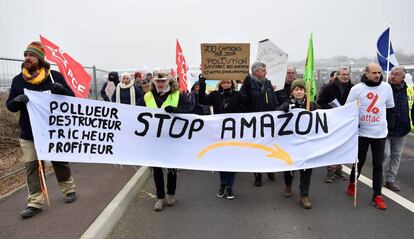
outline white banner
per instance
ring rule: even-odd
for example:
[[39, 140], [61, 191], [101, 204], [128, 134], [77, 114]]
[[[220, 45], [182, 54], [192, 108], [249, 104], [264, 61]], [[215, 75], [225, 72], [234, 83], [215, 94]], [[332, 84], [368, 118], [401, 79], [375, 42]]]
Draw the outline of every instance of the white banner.
[[354, 162], [357, 156], [358, 124], [358, 110], [355, 103], [329, 110], [319, 110], [311, 112], [296, 109], [288, 113], [278, 111], [254, 113], [201, 116], [190, 114], [168, 114], [164, 110], [63, 96], [31, 91], [25, 91], [30, 100], [27, 106], [29, 113], [38, 157], [43, 160], [94, 163], [102, 163], [136, 165], [215, 171], [264, 172], [284, 171]]
[[272, 85], [276, 86], [276, 90], [280, 90], [283, 89], [285, 82], [285, 78], [287, 69], [288, 55], [281, 49], [268, 39], [266, 39], [259, 42], [257, 56], [257, 60], [266, 64], [267, 72], [267, 77], [272, 83]]

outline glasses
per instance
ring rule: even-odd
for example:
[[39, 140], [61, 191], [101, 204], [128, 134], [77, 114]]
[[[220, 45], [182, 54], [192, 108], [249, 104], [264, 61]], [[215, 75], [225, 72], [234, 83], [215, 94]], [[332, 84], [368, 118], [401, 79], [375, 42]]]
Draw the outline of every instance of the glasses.
[[161, 84], [167, 82], [167, 80], [155, 80], [154, 82], [158, 84]]

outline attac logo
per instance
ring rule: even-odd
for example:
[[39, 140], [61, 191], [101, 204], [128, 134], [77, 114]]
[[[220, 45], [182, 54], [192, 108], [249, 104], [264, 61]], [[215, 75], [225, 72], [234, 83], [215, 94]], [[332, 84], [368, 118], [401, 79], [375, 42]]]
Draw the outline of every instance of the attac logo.
[[378, 95], [371, 92], [370, 91], [367, 95], [367, 98], [372, 101], [371, 102], [367, 109], [367, 112], [375, 114], [378, 114], [379, 112], [379, 110], [375, 105], [378, 99]]

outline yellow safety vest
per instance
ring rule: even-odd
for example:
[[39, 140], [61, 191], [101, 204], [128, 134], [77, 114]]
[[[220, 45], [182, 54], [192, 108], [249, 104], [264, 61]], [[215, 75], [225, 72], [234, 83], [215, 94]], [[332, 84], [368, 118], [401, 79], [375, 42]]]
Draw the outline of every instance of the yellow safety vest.
[[[161, 107], [163, 109], [167, 106], [171, 106], [176, 107], [178, 106], [180, 93], [179, 91], [175, 91], [175, 92], [169, 94], [167, 98], [163, 103]], [[147, 107], [154, 108], [158, 108], [154, 97], [151, 91], [148, 91], [144, 96], [145, 103]]]
[[412, 123], [412, 117], [414, 117], [412, 114], [411, 116], [411, 108], [413, 107], [414, 93], [414, 87], [410, 86], [408, 86], [407, 89], [408, 102], [409, 108], [409, 112], [411, 128], [411, 131], [414, 131], [414, 125]]

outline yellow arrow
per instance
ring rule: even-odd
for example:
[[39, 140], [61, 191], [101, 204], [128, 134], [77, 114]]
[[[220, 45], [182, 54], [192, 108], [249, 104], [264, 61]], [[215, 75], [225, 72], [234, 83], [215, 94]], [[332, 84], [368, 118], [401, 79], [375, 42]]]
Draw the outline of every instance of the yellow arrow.
[[220, 142], [212, 144], [206, 147], [197, 154], [197, 158], [199, 159], [203, 157], [208, 151], [221, 147], [233, 146], [234, 147], [240, 147], [253, 148], [263, 150], [269, 152], [266, 156], [270, 158], [276, 158], [285, 162], [291, 166], [293, 162], [291, 157], [289, 154], [276, 144], [273, 144], [273, 148], [268, 146], [255, 143], [246, 142], [228, 141], [226, 142]]

